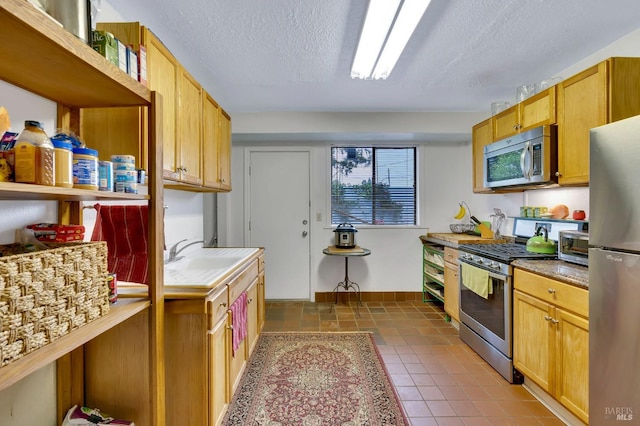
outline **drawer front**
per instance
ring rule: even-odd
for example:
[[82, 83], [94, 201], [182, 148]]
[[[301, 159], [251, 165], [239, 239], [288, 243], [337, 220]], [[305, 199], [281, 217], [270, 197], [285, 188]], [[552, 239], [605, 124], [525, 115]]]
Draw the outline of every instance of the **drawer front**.
[[250, 284], [257, 278], [258, 274], [258, 259], [256, 259], [251, 262], [249, 266], [245, 269], [235, 278], [228, 284], [229, 292], [229, 296], [228, 301], [229, 305], [233, 303], [239, 296], [243, 291], [247, 290]]
[[445, 261], [454, 265], [458, 265], [458, 258], [459, 250], [448, 247], [445, 247], [444, 252], [444, 259]]
[[208, 326], [209, 330], [213, 328], [216, 323], [225, 316], [229, 308], [228, 299], [228, 287], [224, 285], [216, 289], [212, 295], [208, 297], [207, 304]]
[[580, 288], [516, 268], [514, 274], [514, 287], [517, 289], [549, 303], [568, 310], [588, 318], [588, 291], [584, 289]]

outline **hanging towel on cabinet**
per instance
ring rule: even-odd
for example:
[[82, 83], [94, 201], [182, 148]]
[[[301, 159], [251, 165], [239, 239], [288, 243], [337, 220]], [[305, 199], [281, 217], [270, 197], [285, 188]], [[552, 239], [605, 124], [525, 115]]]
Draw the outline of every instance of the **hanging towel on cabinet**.
[[232, 352], [234, 357], [242, 341], [247, 335], [247, 294], [245, 290], [231, 305], [230, 309], [232, 316]]
[[94, 207], [97, 211], [95, 224], [90, 241], [106, 241], [108, 249], [108, 268], [110, 273], [116, 273], [118, 281], [123, 281], [148, 284], [148, 205], [105, 205], [95, 204]]

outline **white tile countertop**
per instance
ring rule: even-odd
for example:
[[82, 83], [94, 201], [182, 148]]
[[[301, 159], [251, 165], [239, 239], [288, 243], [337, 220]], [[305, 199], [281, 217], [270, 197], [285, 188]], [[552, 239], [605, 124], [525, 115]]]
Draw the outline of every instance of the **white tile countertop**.
[[186, 249], [181, 253], [182, 258], [178, 260], [164, 265], [164, 279], [165, 287], [179, 286], [198, 287], [210, 287], [221, 276], [234, 269], [259, 250], [256, 248], [204, 248], [195, 246]]
[[[228, 276], [237, 268], [243, 264], [260, 250], [259, 248], [206, 248], [195, 245], [180, 252], [179, 260], [164, 264], [164, 287], [166, 293], [179, 292], [193, 290], [208, 291], [214, 289], [222, 279]], [[147, 292], [147, 286], [142, 284], [118, 282], [118, 294], [124, 297], [144, 297]]]

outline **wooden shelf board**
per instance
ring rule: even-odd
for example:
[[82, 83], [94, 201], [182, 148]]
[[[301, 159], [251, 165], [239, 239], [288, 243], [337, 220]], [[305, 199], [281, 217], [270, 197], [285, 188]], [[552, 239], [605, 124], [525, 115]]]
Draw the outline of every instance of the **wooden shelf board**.
[[0, 368], [0, 390], [5, 389], [32, 373], [84, 344], [108, 330], [150, 307], [152, 303], [147, 299], [129, 299], [119, 301], [111, 306], [110, 312], [106, 315], [97, 319], [42, 347], [5, 366]]
[[0, 58], [0, 79], [51, 100], [68, 106], [81, 107], [95, 107], [148, 105], [151, 99], [150, 90], [108, 61], [83, 41], [61, 27], [26, 0], [3, 0], [0, 9]]
[[8, 182], [0, 182], [0, 200], [43, 200], [76, 201], [109, 200], [148, 200], [150, 197], [144, 194], [135, 194], [115, 192], [87, 190], [70, 188], [56, 187], [18, 183]]
[[440, 294], [440, 290], [442, 290], [443, 289], [438, 289], [425, 284], [424, 286], [423, 284], [423, 290], [427, 292], [439, 300], [443, 302], [444, 302], [444, 296]]

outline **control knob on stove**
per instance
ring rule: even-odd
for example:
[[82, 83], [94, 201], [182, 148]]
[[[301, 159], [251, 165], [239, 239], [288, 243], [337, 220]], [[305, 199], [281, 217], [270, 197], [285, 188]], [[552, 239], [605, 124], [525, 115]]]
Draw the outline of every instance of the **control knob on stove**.
[[496, 270], [500, 269], [500, 265], [499, 263], [495, 261], [491, 261], [489, 265], [489, 267], [493, 268], [494, 269], [498, 269]]
[[474, 256], [473, 259], [476, 263], [481, 264], [483, 263], [482, 258], [477, 256]]

